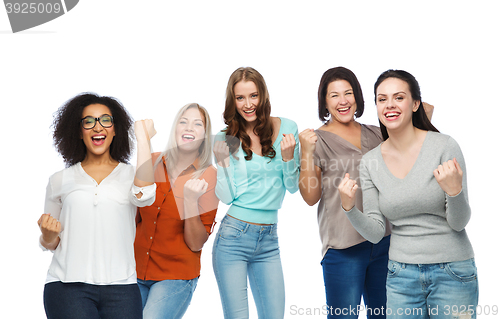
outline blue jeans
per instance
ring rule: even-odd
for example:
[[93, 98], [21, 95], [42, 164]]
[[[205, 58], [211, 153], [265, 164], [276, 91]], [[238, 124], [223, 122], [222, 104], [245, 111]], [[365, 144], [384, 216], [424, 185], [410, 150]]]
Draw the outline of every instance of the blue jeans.
[[213, 253], [213, 267], [218, 285], [225, 318], [234, 319], [249, 318], [247, 287], [247, 276], [249, 281], [260, 319], [283, 319], [285, 310], [285, 294], [283, 273], [281, 263], [276, 224], [268, 226], [254, 225], [238, 220], [226, 215], [223, 219], [214, 242]]
[[391, 318], [437, 318], [441, 319], [470, 318], [476, 318], [475, 312], [478, 302], [478, 289], [477, 270], [473, 259], [463, 261], [434, 264], [406, 264], [390, 260], [388, 264], [387, 287], [387, 316]]
[[386, 296], [386, 281], [388, 257], [388, 252], [390, 240], [390, 236], [385, 236], [377, 245], [366, 241], [346, 249], [329, 249], [325, 255], [321, 263], [323, 268], [323, 272], [328, 310], [328, 318], [357, 318], [361, 309], [360, 307], [361, 297], [363, 297], [368, 318], [385, 318]]
[[143, 315], [145, 319], [160, 319], [173, 319], [182, 318], [189, 305], [198, 282], [198, 277], [191, 280], [167, 280], [159, 281], [145, 280], [137, 279], [142, 299]]
[[72, 283], [52, 282], [45, 285], [44, 294], [44, 305], [46, 314], [48, 319], [142, 319], [142, 315], [140, 293], [137, 284], [115, 285], [96, 285], [81, 283]]

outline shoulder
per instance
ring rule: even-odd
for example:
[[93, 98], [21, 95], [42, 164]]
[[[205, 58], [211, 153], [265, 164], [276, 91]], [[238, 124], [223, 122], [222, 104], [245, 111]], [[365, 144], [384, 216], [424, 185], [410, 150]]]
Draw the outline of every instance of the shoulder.
[[442, 133], [432, 131], [428, 131], [427, 134], [427, 140], [431, 142], [431, 145], [434, 147], [442, 146], [440, 147], [454, 146], [458, 147], [458, 143], [450, 136]]
[[448, 135], [436, 132], [430, 131], [427, 134], [427, 141], [428, 145], [432, 148], [434, 153], [453, 154], [457, 154], [455, 153], [461, 154], [461, 149], [459, 145], [455, 139]]
[[155, 152], [151, 154], [153, 164], [155, 161], [156, 161], [161, 154], [161, 152]]
[[378, 159], [379, 154], [381, 154], [381, 147], [382, 143], [377, 146], [363, 155], [362, 159], [363, 161], [367, 160]]
[[298, 131], [298, 127], [296, 123], [292, 120], [283, 117], [279, 117], [279, 118], [281, 121], [281, 127], [283, 131], [285, 129], [288, 130]]
[[379, 127], [378, 126], [362, 124], [361, 125], [364, 129], [362, 132], [367, 135], [367, 136], [378, 140], [379, 142], [380, 143], [383, 139], [381, 131]]

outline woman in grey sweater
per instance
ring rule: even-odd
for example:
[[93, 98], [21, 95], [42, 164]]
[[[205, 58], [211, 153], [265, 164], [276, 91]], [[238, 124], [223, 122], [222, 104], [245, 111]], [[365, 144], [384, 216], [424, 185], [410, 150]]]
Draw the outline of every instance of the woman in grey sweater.
[[375, 243], [382, 239], [386, 230], [386, 218], [392, 225], [387, 282], [387, 316], [394, 318], [474, 318], [478, 300], [478, 283], [473, 250], [465, 230], [471, 214], [467, 193], [465, 162], [459, 146], [451, 137], [442, 134], [429, 122], [421, 105], [420, 88], [415, 78], [407, 72], [399, 70], [388, 70], [380, 75], [375, 85], [375, 99], [384, 142], [364, 156], [360, 164], [360, 171], [364, 213], [355, 207], [357, 184], [347, 173], [339, 187], [342, 206], [355, 229], [368, 240]]

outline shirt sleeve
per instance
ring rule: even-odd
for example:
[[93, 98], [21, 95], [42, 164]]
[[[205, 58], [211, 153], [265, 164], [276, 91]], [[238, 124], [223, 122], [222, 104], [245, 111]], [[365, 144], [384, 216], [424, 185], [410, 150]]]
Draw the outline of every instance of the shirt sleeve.
[[215, 191], [216, 195], [224, 204], [229, 205], [233, 202], [236, 197], [236, 187], [234, 181], [234, 168], [235, 164], [233, 160], [232, 156], [230, 156], [229, 167], [222, 167], [217, 164], [217, 181]]
[[[130, 202], [134, 205], [139, 207], [143, 207], [152, 205], [155, 201], [156, 195], [156, 190], [157, 186], [156, 183], [152, 183], [154, 184], [143, 187], [139, 187], [133, 184], [132, 185], [129, 195]], [[143, 195], [139, 200], [136, 195], [140, 193], [144, 194]]]
[[[222, 202], [227, 205], [229, 205], [235, 200], [236, 196], [235, 174], [234, 173], [235, 165], [236, 165], [234, 157], [231, 154], [229, 157], [229, 167], [223, 167], [216, 164], [217, 172], [217, 180], [215, 189], [215, 193], [217, 197]], [[226, 141], [226, 136], [223, 132], [216, 134], [215, 141]], [[234, 136], [229, 138], [235, 138]]]
[[[57, 196], [53, 186], [53, 179], [60, 180], [59, 175], [55, 175], [50, 178], [48, 184], [46, 188], [46, 193], [44, 210], [44, 214], [47, 214], [58, 220], [59, 220], [62, 207], [62, 202], [60, 196]], [[48, 251], [50, 250], [41, 245], [40, 238], [39, 241], [39, 247], [44, 251]], [[59, 182], [55, 184], [60, 184]]]
[[363, 197], [363, 209], [364, 213], [354, 206], [350, 211], [345, 211], [348, 218], [353, 226], [359, 234], [372, 243], [377, 243], [384, 237], [386, 230], [386, 219], [382, 214], [379, 207], [379, 192], [372, 180], [367, 167], [362, 158], [360, 165], [360, 174]]
[[[298, 133], [298, 128], [295, 122], [290, 122], [294, 124], [292, 124], [290, 129], [293, 133], [296, 142], [294, 150], [294, 159], [287, 162], [282, 161], [283, 176], [284, 180], [283, 181], [285, 188], [291, 193], [295, 193], [299, 188], [299, 179], [300, 157], [300, 153]], [[285, 132], [285, 134], [289, 134], [291, 132]]]
[[456, 231], [462, 231], [469, 222], [471, 215], [471, 210], [468, 199], [467, 180], [466, 167], [464, 158], [461, 150], [458, 144], [454, 139], [450, 137], [447, 144], [446, 148], [443, 153], [442, 162], [450, 160], [456, 159], [460, 166], [463, 172], [462, 183], [462, 191], [455, 196], [450, 196], [446, 194], [446, 219], [451, 228]]

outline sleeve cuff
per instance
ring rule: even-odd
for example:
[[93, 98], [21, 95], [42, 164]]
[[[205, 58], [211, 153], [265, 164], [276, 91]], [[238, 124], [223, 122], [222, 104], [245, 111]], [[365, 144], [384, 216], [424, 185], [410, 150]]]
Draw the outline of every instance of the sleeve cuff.
[[[143, 187], [139, 187], [135, 185], [132, 185], [131, 191], [133, 195], [134, 198], [139, 202], [145, 202], [155, 198], [156, 190], [157, 186], [156, 183], [152, 183], [154, 184]], [[143, 194], [141, 198], [137, 198], [136, 195], [140, 193], [141, 193]]]

